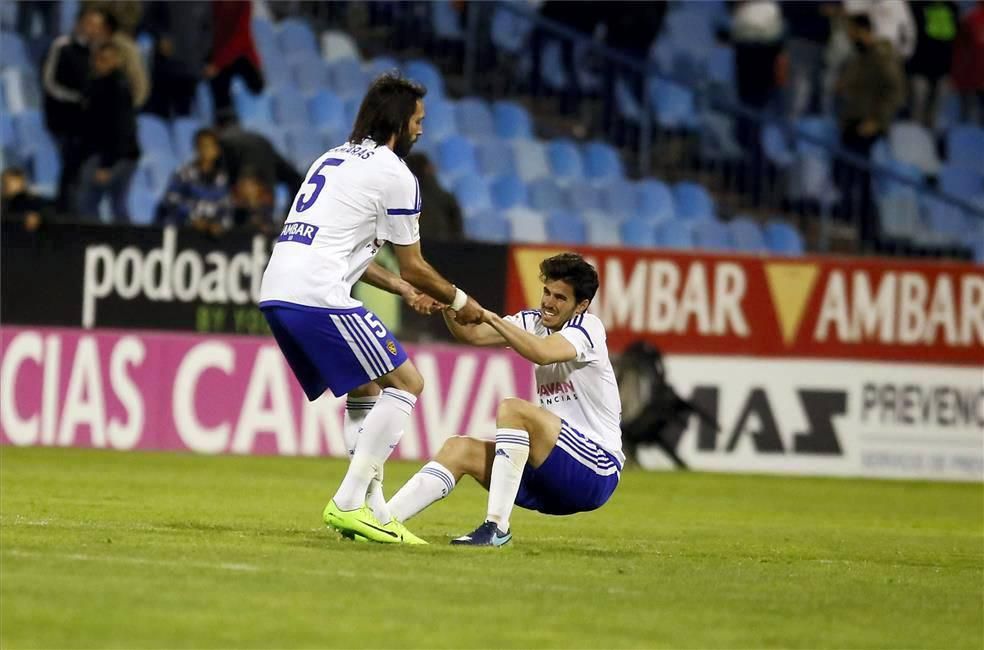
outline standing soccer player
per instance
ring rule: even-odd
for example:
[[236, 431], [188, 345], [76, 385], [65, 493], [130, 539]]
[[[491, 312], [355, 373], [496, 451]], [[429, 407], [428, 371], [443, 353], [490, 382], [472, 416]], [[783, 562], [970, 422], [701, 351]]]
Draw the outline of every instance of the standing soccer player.
[[[425, 543], [390, 516], [382, 492], [382, 467], [398, 442], [423, 387], [423, 380], [400, 344], [377, 317], [351, 296], [352, 284], [360, 280], [404, 297], [419, 308], [429, 310], [439, 301], [454, 308], [459, 323], [480, 323], [483, 311], [478, 303], [441, 276], [422, 256], [419, 241], [420, 190], [416, 180], [402, 160], [422, 133], [425, 88], [394, 75], [383, 75], [372, 84], [361, 104], [349, 141], [325, 153], [311, 166], [278, 238], [262, 280], [260, 306], [276, 340], [309, 400], [315, 400], [326, 390], [347, 398], [344, 430], [351, 461], [343, 481], [322, 514], [326, 523], [349, 537], [359, 536], [382, 543]], [[385, 242], [391, 242], [400, 268], [400, 278], [371, 262]], [[414, 287], [432, 298], [415, 296]]]
[[621, 445], [621, 403], [614, 373], [609, 359], [604, 326], [596, 316], [585, 313], [599, 286], [596, 270], [577, 254], [565, 253], [542, 260], [540, 267], [543, 291], [539, 310], [523, 311], [505, 318], [486, 311], [481, 324], [462, 325], [446, 316], [448, 327], [459, 341], [481, 346], [508, 346], [534, 364], [539, 405], [515, 398], [506, 399], [498, 406], [495, 442], [455, 436], [445, 441], [437, 456], [408, 481], [388, 503], [393, 517], [402, 522], [449, 493], [464, 474], [473, 477], [490, 492], [485, 522], [472, 532], [451, 541], [453, 545], [502, 546], [512, 539], [509, 521], [513, 505], [557, 516], [592, 510], [604, 505], [617, 486], [624, 461]]

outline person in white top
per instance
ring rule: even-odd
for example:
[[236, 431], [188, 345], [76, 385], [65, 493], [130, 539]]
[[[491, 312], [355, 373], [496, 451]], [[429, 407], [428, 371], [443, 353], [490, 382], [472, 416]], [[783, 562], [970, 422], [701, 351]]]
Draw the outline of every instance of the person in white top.
[[596, 509], [606, 503], [617, 486], [625, 458], [621, 443], [621, 404], [614, 372], [608, 356], [605, 329], [600, 319], [586, 311], [598, 287], [597, 270], [576, 253], [564, 253], [543, 260], [539, 266], [544, 287], [539, 310], [527, 310], [504, 318], [486, 310], [482, 324], [462, 325], [445, 315], [448, 327], [459, 341], [481, 346], [508, 346], [534, 364], [539, 405], [515, 397], [504, 400], [498, 408], [495, 442], [466, 437], [452, 437], [445, 442], [438, 454], [404, 485], [389, 502], [390, 513], [403, 522], [447, 495], [464, 475], [470, 475], [490, 491], [486, 521], [473, 532], [454, 539], [452, 545], [504, 546], [512, 537], [509, 520], [513, 505], [554, 515], [564, 515]]
[[[402, 160], [423, 132], [425, 88], [396, 75], [383, 75], [374, 81], [361, 103], [349, 141], [324, 153], [308, 170], [306, 181], [297, 194], [262, 279], [259, 305], [280, 347], [309, 400], [315, 400], [326, 390], [348, 396], [344, 430], [351, 461], [345, 478], [322, 514], [326, 523], [348, 537], [359, 537], [385, 543], [425, 543], [390, 516], [382, 491], [383, 465], [399, 440], [423, 387], [423, 380], [398, 341], [376, 316], [351, 296], [352, 285], [360, 280], [404, 297], [414, 308], [427, 313], [449, 305], [461, 324], [481, 322], [483, 308], [433, 269], [421, 255], [418, 223], [421, 207], [419, 184]], [[400, 268], [400, 277], [371, 262], [385, 242], [391, 243]]]

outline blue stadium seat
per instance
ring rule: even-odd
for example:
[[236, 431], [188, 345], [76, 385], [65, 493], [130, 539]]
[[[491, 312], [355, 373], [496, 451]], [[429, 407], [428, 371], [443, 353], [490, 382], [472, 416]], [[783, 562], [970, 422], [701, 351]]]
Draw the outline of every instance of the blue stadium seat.
[[[366, 65], [366, 70], [373, 80], [382, 74], [400, 71], [400, 65], [397, 60], [389, 56], [378, 56], [369, 61]], [[429, 111], [429, 102], [431, 98], [428, 96], [428, 113]]]
[[214, 117], [214, 99], [207, 83], [203, 81], [197, 84], [193, 107], [194, 115], [205, 124], [212, 124], [215, 122]]
[[522, 205], [518, 205], [507, 210], [504, 215], [511, 222], [511, 240], [516, 242], [533, 243], [544, 243], [548, 241], [548, 236], [545, 216], [539, 212]]
[[31, 156], [32, 185], [39, 194], [50, 197], [55, 195], [61, 167], [60, 155], [50, 138], [45, 134], [33, 149]]
[[430, 62], [422, 59], [414, 59], [406, 63], [403, 68], [404, 75], [408, 78], [424, 85], [428, 92], [428, 99], [435, 97], [444, 97], [445, 92], [443, 78], [440, 72], [436, 66]]
[[668, 186], [662, 182], [651, 178], [638, 181], [636, 185], [636, 189], [638, 204], [638, 214], [643, 217], [655, 221], [675, 218], [674, 198]]
[[511, 143], [516, 163], [516, 172], [526, 183], [551, 175], [550, 168], [545, 145], [540, 141], [531, 139], [532, 140], [518, 140]]
[[160, 118], [149, 114], [139, 114], [137, 120], [138, 141], [142, 150], [150, 154], [165, 155], [171, 158], [175, 157], [170, 135], [166, 122]]
[[346, 99], [352, 98], [360, 100], [368, 89], [371, 79], [362, 69], [359, 63], [351, 59], [342, 59], [328, 65], [330, 89], [340, 96]]
[[497, 139], [482, 139], [476, 145], [476, 154], [480, 172], [486, 176], [494, 176], [513, 171], [515, 167], [512, 149], [505, 143]]
[[268, 139], [275, 150], [285, 157], [289, 157], [289, 149], [287, 145], [285, 129], [272, 121], [263, 121], [265, 122], [245, 123], [242, 125], [244, 129], [257, 133]]
[[836, 125], [832, 118], [821, 116], [804, 116], [796, 122], [796, 134], [803, 134], [813, 139], [796, 138], [796, 152], [801, 155], [811, 155], [825, 158], [830, 156], [830, 149], [822, 145], [825, 143], [835, 147], [839, 142], [839, 136]]
[[12, 116], [12, 124], [16, 145], [26, 152], [31, 152], [38, 142], [46, 133], [41, 112], [35, 109], [31, 109], [16, 114]]
[[714, 203], [712, 198], [708, 191], [700, 184], [685, 181], [676, 184], [673, 189], [674, 199], [675, 215], [680, 219], [692, 221], [697, 220], [706, 220], [715, 218], [716, 214]]
[[630, 123], [639, 124], [642, 120], [643, 112], [643, 108], [638, 97], [634, 93], [623, 77], [619, 76], [615, 84], [615, 89], [614, 98], [616, 110], [619, 116]]
[[312, 96], [308, 101], [308, 111], [312, 124], [322, 130], [331, 130], [350, 127], [346, 122], [344, 103], [338, 96], [328, 90], [321, 90]]
[[777, 220], [771, 220], [764, 226], [764, 235], [766, 244], [771, 252], [778, 254], [792, 256], [798, 256], [804, 253], [805, 248], [801, 234], [795, 227], [783, 221]]
[[577, 213], [558, 210], [550, 211], [546, 223], [547, 235], [550, 242], [579, 245], [587, 243], [587, 231], [584, 221]]
[[624, 177], [624, 170], [621, 159], [615, 148], [604, 142], [590, 142], [584, 146], [584, 160], [585, 176], [591, 180], [607, 180], [620, 179]]
[[738, 216], [727, 224], [730, 230], [734, 248], [740, 251], [755, 253], [767, 252], [768, 248], [762, 230], [756, 221], [746, 216]]
[[470, 175], [459, 178], [454, 185], [454, 194], [462, 210], [468, 215], [491, 210], [492, 206], [489, 187], [486, 181], [478, 176]]
[[617, 220], [629, 219], [637, 215], [639, 206], [636, 186], [633, 182], [622, 179], [612, 179], [600, 187], [600, 192], [602, 196], [602, 204], [606, 212]]
[[547, 151], [552, 173], [560, 182], [581, 180], [584, 176], [584, 167], [580, 152], [573, 141], [566, 139], [554, 139], [547, 144]]
[[458, 133], [456, 119], [454, 102], [439, 98], [432, 99], [428, 97], [426, 103], [426, 116], [424, 124], [424, 133], [422, 137], [436, 143], [440, 142], [449, 136]]
[[292, 81], [300, 91], [308, 95], [312, 95], [327, 87], [329, 83], [329, 72], [327, 64], [320, 59], [315, 58], [314, 60], [301, 59], [292, 61], [290, 65]]
[[176, 171], [178, 164], [176, 160], [165, 153], [144, 152], [138, 163], [138, 173], [144, 174], [146, 185], [154, 195], [162, 195], [166, 188], [172, 175]]
[[564, 193], [552, 178], [541, 178], [529, 184], [528, 188], [529, 200], [531, 206], [535, 209], [545, 213], [552, 213], [558, 210], [568, 208]]
[[4, 111], [0, 113], [0, 146], [5, 147], [15, 147], [17, 144], [17, 135], [14, 126], [14, 122], [12, 117], [8, 112]]
[[551, 39], [542, 45], [540, 67], [540, 78], [545, 87], [555, 92], [566, 89], [569, 84], [567, 76], [566, 67], [563, 63], [562, 52], [560, 44], [557, 40]]
[[303, 126], [294, 126], [283, 129], [288, 158], [292, 161], [299, 170], [303, 171], [308, 169], [314, 161], [320, 157], [326, 150], [323, 140], [318, 137], [314, 137], [309, 127]]
[[464, 32], [462, 28], [460, 15], [449, 0], [436, 0], [425, 5], [429, 10], [430, 24], [435, 36], [443, 40], [460, 41], [464, 39]]
[[0, 60], [4, 66], [31, 68], [33, 65], [29, 55], [28, 50], [22, 38], [19, 33], [8, 31], [0, 32]]
[[984, 265], [984, 239], [979, 239], [974, 245], [972, 249], [973, 259], [974, 262], [979, 265]]
[[256, 45], [263, 69], [268, 73], [275, 72], [282, 61], [283, 57], [276, 33], [276, 29], [271, 21], [262, 18], [254, 17], [251, 24], [254, 41]]
[[734, 94], [736, 81], [735, 72], [734, 48], [723, 45], [716, 45], [711, 51], [707, 61], [707, 80], [716, 87], [714, 88], [729, 97]]
[[154, 194], [151, 188], [142, 181], [145, 177], [141, 174], [134, 174], [128, 193], [127, 203], [130, 222], [136, 225], [148, 225], [154, 222], [157, 207], [162, 197]]
[[792, 199], [816, 201], [822, 205], [828, 207], [840, 201], [840, 192], [834, 184], [831, 159], [828, 155], [818, 153], [814, 148], [799, 156], [792, 168], [787, 194]]
[[316, 38], [314, 33], [306, 21], [294, 18], [287, 18], [280, 22], [277, 37], [281, 52], [285, 55], [300, 51], [306, 51], [320, 54]]
[[510, 173], [499, 176], [494, 179], [491, 185], [491, 197], [494, 208], [501, 210], [507, 210], [519, 206], [525, 206], [528, 202], [528, 198], [526, 186], [520, 178], [514, 174]]
[[496, 212], [489, 211], [464, 220], [464, 231], [467, 238], [472, 240], [496, 243], [508, 243], [511, 236], [511, 223]]
[[617, 221], [612, 220], [604, 213], [592, 210], [587, 210], [582, 213], [584, 217], [587, 231], [587, 243], [593, 246], [616, 247], [621, 247], [623, 243], [620, 229]]
[[[592, 211], [602, 212], [604, 209], [601, 193], [589, 183], [574, 183], [562, 187], [565, 193], [567, 204], [573, 209], [579, 210], [583, 212]], [[613, 222], [610, 218], [606, 221]]]
[[202, 126], [202, 122], [195, 118], [188, 117], [174, 119], [171, 124], [171, 133], [173, 149], [179, 162], [183, 163], [188, 161], [195, 156], [195, 148], [194, 138], [195, 134]]
[[779, 168], [784, 169], [791, 165], [795, 159], [795, 155], [787, 140], [786, 135], [780, 127], [774, 123], [768, 123], [760, 134], [761, 146], [767, 159], [774, 165]]
[[714, 218], [693, 223], [692, 229], [695, 245], [699, 248], [717, 251], [727, 251], [735, 248], [730, 229], [723, 223]]
[[4, 95], [6, 104], [11, 112], [15, 114], [27, 110], [37, 109], [41, 104], [41, 91], [38, 78], [33, 69], [21, 67], [5, 67], [0, 74], [0, 79], [4, 88]]
[[344, 124], [351, 126], [354, 124], [357, 114], [361, 104], [361, 96], [357, 95], [344, 99]]
[[984, 174], [984, 132], [984, 127], [970, 124], [961, 124], [950, 129], [947, 134], [947, 161], [950, 165], [972, 168]]
[[653, 247], [657, 246], [657, 222], [643, 218], [637, 217], [628, 220], [621, 224], [621, 238], [626, 246], [635, 247]]
[[493, 104], [492, 109], [495, 135], [508, 140], [523, 139], [533, 138], [532, 122], [527, 110], [519, 104], [511, 101], [498, 101]]
[[934, 176], [938, 173], [941, 163], [936, 148], [932, 133], [922, 125], [914, 122], [896, 122], [891, 125], [888, 136], [888, 143], [894, 158], [918, 167], [925, 175]]
[[232, 94], [233, 102], [236, 112], [241, 123], [255, 123], [273, 121], [270, 95], [263, 93], [255, 95], [245, 89], [238, 92], [234, 91]]
[[[972, 167], [955, 165], [949, 163], [941, 167], [938, 180], [940, 190], [956, 197], [962, 198], [968, 201], [978, 199], [984, 195], [984, 175]], [[980, 157], [984, 157], [984, 148], [979, 153]]]
[[281, 126], [285, 127], [298, 126], [308, 126], [311, 122], [306, 99], [298, 89], [291, 86], [281, 86], [272, 97], [271, 106], [274, 120]]
[[656, 242], [656, 246], [661, 248], [682, 249], [688, 250], [694, 248], [694, 241], [690, 223], [674, 220], [672, 221], [664, 221], [657, 224], [655, 236]]
[[333, 30], [327, 30], [321, 34], [321, 55], [324, 60], [328, 62], [332, 62], [347, 59], [361, 61], [361, 56], [357, 45], [353, 37], [343, 31]]
[[928, 243], [940, 243], [944, 244], [967, 243], [967, 221], [963, 210], [956, 206], [929, 194], [923, 194], [920, 198], [925, 219], [930, 230], [939, 237]]
[[920, 212], [920, 204], [916, 191], [912, 188], [898, 185], [877, 197], [876, 203], [879, 215], [879, 226], [882, 236], [887, 238], [907, 240], [918, 238], [924, 229]]
[[[922, 186], [924, 182], [922, 171], [917, 167], [908, 163], [890, 158], [881, 166], [903, 178], [908, 179]], [[895, 178], [890, 178], [886, 173], [875, 173], [872, 178], [873, 191], [877, 198], [904, 188], [914, 188], [913, 186]]]
[[663, 81], [659, 79], [652, 79], [649, 84], [651, 103], [657, 123], [665, 129], [691, 129], [697, 127], [697, 108], [693, 91], [683, 85]]
[[456, 107], [456, 116], [459, 133], [475, 138], [492, 137], [495, 133], [494, 124], [491, 111], [488, 105], [483, 99], [474, 97], [467, 97], [458, 101]]
[[496, 7], [493, 12], [491, 24], [491, 41], [500, 52], [512, 55], [518, 55], [526, 48], [529, 37], [533, 29], [533, 21], [526, 17], [501, 7]]
[[438, 167], [442, 174], [453, 180], [462, 176], [475, 175], [479, 173], [474, 146], [469, 140], [461, 136], [454, 135], [447, 138], [438, 146]]

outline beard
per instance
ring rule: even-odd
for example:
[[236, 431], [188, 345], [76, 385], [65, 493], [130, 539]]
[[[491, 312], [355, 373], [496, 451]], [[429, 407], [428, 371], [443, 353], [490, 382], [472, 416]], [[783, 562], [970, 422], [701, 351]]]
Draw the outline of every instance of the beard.
[[415, 139], [410, 136], [409, 133], [404, 132], [397, 136], [396, 142], [394, 144], [394, 152], [400, 159], [404, 158], [409, 154], [411, 149], [415, 142]]

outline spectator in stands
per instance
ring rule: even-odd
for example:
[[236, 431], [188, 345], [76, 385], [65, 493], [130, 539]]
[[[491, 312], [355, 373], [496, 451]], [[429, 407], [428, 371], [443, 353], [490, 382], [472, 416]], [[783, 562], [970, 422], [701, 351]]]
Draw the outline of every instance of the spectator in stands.
[[952, 66], [952, 78], [954, 87], [960, 95], [962, 116], [964, 121], [980, 123], [984, 121], [984, 12], [984, 1], [979, 1], [971, 11], [965, 15], [961, 23], [954, 51]]
[[[907, 61], [913, 54], [915, 50], [917, 37], [915, 21], [907, 0], [851, 0], [848, 14], [864, 13], [868, 15], [875, 36], [890, 43], [894, 51], [903, 61]], [[854, 4], [868, 5], [863, 12], [853, 9]]]
[[121, 56], [122, 70], [128, 82], [134, 102], [134, 107], [139, 109], [147, 100], [149, 93], [149, 82], [143, 56], [133, 37], [120, 28], [115, 15], [107, 9], [103, 9], [111, 39]]
[[826, 51], [832, 34], [831, 18], [838, 9], [838, 3], [827, 1], [801, 1], [780, 3], [787, 32], [787, 49], [789, 64], [789, 95], [787, 105], [789, 116], [793, 118], [809, 113], [827, 112], [830, 108], [828, 98], [824, 96], [823, 80]]
[[[59, 32], [61, 14], [64, 4], [55, 2], [19, 2], [17, 6], [16, 30], [23, 38], [27, 46], [29, 56], [32, 62], [38, 61], [49, 46], [52, 38]], [[39, 25], [39, 29], [35, 29], [35, 25]]]
[[59, 147], [62, 166], [59, 180], [56, 206], [61, 213], [76, 209], [78, 177], [84, 156], [83, 130], [78, 127], [82, 124], [83, 111], [89, 80], [90, 48], [107, 40], [110, 36], [107, 17], [102, 11], [90, 9], [80, 13], [73, 32], [55, 39], [45, 59], [42, 71], [42, 79], [44, 91], [44, 109], [46, 126]]
[[172, 177], [162, 202], [158, 207], [155, 221], [160, 224], [189, 225], [196, 230], [217, 236], [232, 226], [232, 201], [229, 175], [223, 163], [221, 147], [217, 133], [210, 129], [201, 129], [195, 135], [196, 158], [179, 168]]
[[279, 183], [285, 184], [290, 194], [294, 195], [303, 181], [303, 177], [273, 146], [264, 136], [240, 127], [235, 113], [231, 108], [217, 113], [216, 124], [224, 157], [230, 176], [230, 181], [234, 186], [247, 168], [268, 187], [274, 187]]
[[251, 25], [252, 3], [238, 0], [214, 0], [212, 4], [213, 12], [213, 47], [204, 75], [209, 80], [214, 100], [215, 111], [219, 111], [232, 107], [230, 91], [231, 81], [236, 76], [242, 78], [249, 90], [255, 94], [262, 92], [264, 85], [264, 80], [261, 70], [260, 61], [253, 38]]
[[917, 41], [915, 50], [907, 65], [910, 93], [910, 112], [912, 119], [922, 122], [928, 128], [933, 128], [943, 79], [950, 71], [959, 23], [959, 13], [955, 2], [945, 1], [923, 1], [912, 4], [917, 30]]
[[130, 90], [122, 68], [122, 58], [117, 46], [110, 41], [98, 46], [93, 61], [94, 78], [91, 84], [88, 103], [81, 126], [84, 130], [87, 158], [83, 166], [79, 208], [84, 217], [98, 217], [100, 201], [105, 194], [109, 195], [113, 221], [128, 221], [127, 196], [140, 153], [137, 137], [136, 115]]
[[[735, 66], [738, 98], [743, 104], [756, 111], [764, 111], [777, 97], [777, 89], [782, 80], [780, 56], [783, 50], [783, 20], [778, 4], [771, 0], [750, 0], [734, 5], [731, 36], [735, 49]], [[742, 116], [737, 121], [737, 141], [750, 153], [756, 156], [759, 151], [759, 124], [757, 120]]]
[[15, 167], [11, 167], [4, 170], [0, 179], [0, 215], [4, 221], [11, 221], [22, 222], [25, 230], [36, 233], [45, 223], [51, 222], [53, 207], [49, 201], [30, 192], [24, 170]]
[[259, 174], [247, 167], [240, 175], [235, 184], [233, 195], [233, 220], [236, 227], [268, 236], [273, 235], [275, 230], [274, 209], [272, 186], [266, 184]]
[[425, 154], [413, 153], [405, 157], [406, 164], [416, 177], [420, 186], [421, 202], [420, 231], [421, 237], [429, 240], [458, 241], [463, 238], [463, 223], [461, 209], [454, 195], [446, 191], [439, 183], [434, 165]]
[[[601, 20], [604, 10], [599, 3], [561, 0], [548, 0], [540, 7], [540, 15], [544, 18], [557, 23], [580, 34], [588, 38]], [[564, 76], [567, 84], [561, 93], [560, 112], [567, 114], [574, 113], [579, 104], [581, 92], [574, 55], [575, 43], [569, 39], [561, 39], [559, 43]], [[532, 67], [530, 80], [531, 92], [534, 96], [542, 94], [542, 57], [545, 47], [553, 40], [549, 31], [537, 26], [533, 31], [531, 38]]]
[[144, 4], [141, 0], [82, 0], [81, 5], [82, 10], [89, 9], [98, 9], [111, 16], [115, 19], [118, 29], [131, 37], [135, 36], [143, 18]]
[[198, 82], [202, 79], [209, 54], [213, 46], [213, 13], [209, 3], [202, 1], [173, 2], [163, 0], [147, 4], [144, 16], [144, 29], [155, 38], [152, 72], [152, 86], [146, 110], [166, 118], [190, 116]]

